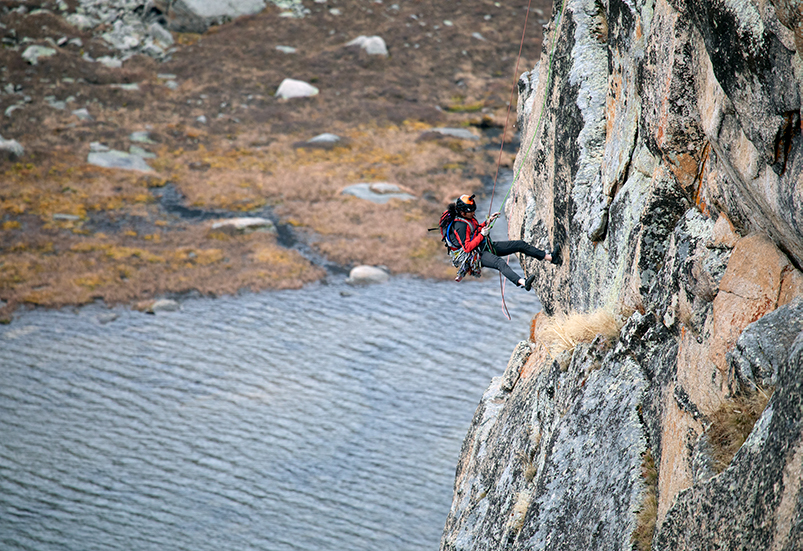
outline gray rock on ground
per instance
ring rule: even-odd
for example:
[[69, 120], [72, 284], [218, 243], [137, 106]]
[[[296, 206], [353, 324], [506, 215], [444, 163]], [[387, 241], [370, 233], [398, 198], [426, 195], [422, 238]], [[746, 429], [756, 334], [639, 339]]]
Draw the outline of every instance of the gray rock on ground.
[[242, 217], [220, 220], [213, 223], [211, 229], [230, 234], [245, 234], [259, 231], [262, 232], [276, 233], [276, 228], [272, 221], [261, 217]]
[[170, 299], [159, 299], [154, 302], [146, 309], [146, 313], [153, 314], [164, 312], [174, 312], [180, 310], [180, 304], [174, 300]]
[[111, 150], [107, 147], [94, 141], [90, 146], [90, 153], [88, 154], [87, 163], [106, 168], [112, 168], [145, 172], [153, 172], [153, 170], [145, 161], [143, 156], [116, 150]]
[[390, 280], [389, 273], [380, 267], [365, 265], [360, 265], [351, 269], [346, 282], [353, 285], [362, 285], [384, 283]]
[[344, 45], [347, 47], [354, 46], [358, 46], [369, 55], [379, 55], [387, 57], [388, 53], [387, 46], [384, 40], [379, 36], [366, 36], [362, 35]]
[[0, 158], [4, 158], [13, 161], [17, 160], [24, 155], [24, 148], [20, 143], [15, 140], [8, 140], [0, 136]]
[[37, 45], [31, 45], [26, 48], [22, 54], [22, 58], [30, 64], [33, 65], [37, 65], [40, 58], [47, 58], [56, 55], [57, 51], [56, 49]]
[[405, 192], [395, 184], [380, 182], [376, 183], [360, 183], [349, 186], [343, 189], [342, 193], [346, 195], [351, 195], [358, 198], [368, 200], [378, 204], [384, 204], [388, 202], [392, 199], [398, 199], [404, 201], [415, 200], [415, 196]]
[[275, 95], [278, 98], [283, 99], [287, 99], [309, 97], [315, 96], [319, 93], [319, 89], [306, 82], [289, 78], [285, 78], [278, 88]]

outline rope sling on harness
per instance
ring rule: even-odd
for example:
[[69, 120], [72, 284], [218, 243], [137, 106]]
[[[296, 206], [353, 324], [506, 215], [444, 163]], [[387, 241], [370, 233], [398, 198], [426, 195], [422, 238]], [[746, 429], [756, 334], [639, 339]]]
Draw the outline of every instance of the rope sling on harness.
[[[536, 137], [539, 131], [548, 96], [549, 87], [551, 83], [553, 60], [557, 42], [560, 32], [566, 0], [562, 0], [561, 7], [556, 20], [555, 30], [548, 62], [547, 77], [544, 89], [544, 97], [535, 128], [528, 146], [511, 183], [500, 204], [504, 204], [517, 180], [530, 153]], [[493, 206], [493, 201], [500, 168], [505, 139], [514, 94], [518, 78], [518, 67], [521, 56], [531, 4], [531, 0], [528, 4], [519, 51], [514, 72], [515, 80], [511, 92], [500, 148], [491, 196], [488, 216], [490, 217]], [[505, 301], [504, 290], [505, 281], [500, 271], [500, 288], [503, 310], [508, 320], [512, 319]], [[489, 247], [493, 253], [493, 246], [489, 236], [487, 236]], [[489, 223], [491, 229], [495, 223], [495, 219]]]

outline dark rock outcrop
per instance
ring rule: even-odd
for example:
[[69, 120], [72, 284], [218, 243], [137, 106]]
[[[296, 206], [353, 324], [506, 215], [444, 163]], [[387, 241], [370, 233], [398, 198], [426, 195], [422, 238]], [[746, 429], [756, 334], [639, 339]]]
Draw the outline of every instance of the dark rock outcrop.
[[[787, 2], [696, 0], [619, 1], [556, 0], [539, 64], [519, 81], [519, 121], [523, 143], [515, 165], [520, 172], [506, 207], [512, 233], [542, 248], [561, 241], [565, 260], [561, 268], [525, 259], [527, 272], [539, 274], [545, 314], [609, 310], [623, 322], [619, 336], [608, 344], [603, 338], [571, 348], [568, 364], [556, 361], [538, 340], [518, 346], [503, 377], [493, 382], [481, 402], [460, 456], [453, 503], [440, 548], [445, 550], [538, 549], [645, 549], [688, 549], [803, 550], [803, 324], [803, 163], [800, 109], [803, 27], [798, 9]], [[744, 427], [746, 439], [728, 456], [718, 430], [725, 422]], [[754, 418], [732, 405], [753, 397], [763, 405]]]

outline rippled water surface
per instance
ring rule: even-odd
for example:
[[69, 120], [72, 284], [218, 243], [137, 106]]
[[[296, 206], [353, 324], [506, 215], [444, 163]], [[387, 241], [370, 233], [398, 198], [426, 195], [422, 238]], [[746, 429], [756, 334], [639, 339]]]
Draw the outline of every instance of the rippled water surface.
[[508, 322], [501, 313], [498, 278], [494, 271], [478, 282], [435, 282], [398, 277], [383, 285], [353, 289], [340, 280], [299, 290], [182, 301], [181, 311], [155, 315], [92, 306], [75, 311], [30, 311], [0, 329], [0, 541], [1, 549], [72, 550], [302, 550], [395, 551], [436, 549], [451, 500], [454, 473], [460, 447], [479, 398], [492, 377], [501, 375], [515, 343], [527, 337], [529, 317], [540, 307], [534, 296], [508, 285], [506, 294], [514, 319]]

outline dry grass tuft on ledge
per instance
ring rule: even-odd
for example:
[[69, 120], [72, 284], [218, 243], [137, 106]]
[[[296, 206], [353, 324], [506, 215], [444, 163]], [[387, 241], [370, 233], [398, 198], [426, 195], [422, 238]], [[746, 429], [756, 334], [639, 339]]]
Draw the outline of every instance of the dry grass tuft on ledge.
[[710, 416], [711, 425], [708, 429], [708, 437], [713, 450], [714, 470], [718, 473], [722, 472], [729, 464], [752, 430], [754, 425], [765, 409], [773, 390], [769, 388], [769, 392], [762, 390], [745, 395], [738, 395], [722, 404], [717, 411]]
[[618, 335], [620, 330], [620, 326], [613, 314], [606, 310], [599, 310], [592, 313], [577, 313], [547, 317], [539, 313], [532, 319], [530, 339], [534, 341], [539, 341], [545, 345], [554, 358], [565, 351], [572, 352], [579, 343], [591, 343], [599, 334], [613, 341]]

